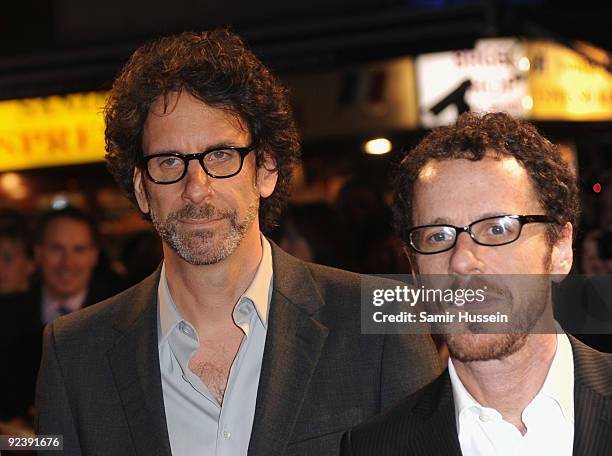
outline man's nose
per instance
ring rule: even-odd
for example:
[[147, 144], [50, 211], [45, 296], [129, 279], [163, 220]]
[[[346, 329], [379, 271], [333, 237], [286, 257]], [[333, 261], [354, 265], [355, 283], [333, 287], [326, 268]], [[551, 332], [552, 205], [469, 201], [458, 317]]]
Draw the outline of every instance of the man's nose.
[[183, 197], [191, 202], [196, 204], [200, 202], [212, 193], [212, 190], [210, 185], [212, 179], [204, 170], [197, 160], [191, 160], [188, 165], [186, 174], [184, 178], [184, 186]]
[[71, 252], [69, 249], [65, 249], [62, 253], [60, 259], [61, 257], [61, 261], [60, 263], [62, 268], [66, 268], [69, 269], [79, 265], [78, 262], [78, 256], [75, 252]]
[[475, 243], [468, 233], [463, 232], [458, 234], [456, 245], [452, 250], [449, 267], [450, 273], [459, 274], [465, 274], [484, 273], [484, 264], [478, 253], [480, 246]]

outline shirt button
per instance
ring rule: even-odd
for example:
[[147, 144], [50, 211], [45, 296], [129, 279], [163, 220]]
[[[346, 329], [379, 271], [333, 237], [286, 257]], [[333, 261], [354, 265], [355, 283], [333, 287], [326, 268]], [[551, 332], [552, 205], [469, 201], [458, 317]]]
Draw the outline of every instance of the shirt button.
[[227, 430], [223, 431], [223, 438], [227, 440], [230, 439], [231, 435], [232, 434], [228, 431]]
[[479, 417], [480, 421], [484, 422], [488, 422], [493, 421], [493, 417], [489, 415], [484, 414], [480, 414]]

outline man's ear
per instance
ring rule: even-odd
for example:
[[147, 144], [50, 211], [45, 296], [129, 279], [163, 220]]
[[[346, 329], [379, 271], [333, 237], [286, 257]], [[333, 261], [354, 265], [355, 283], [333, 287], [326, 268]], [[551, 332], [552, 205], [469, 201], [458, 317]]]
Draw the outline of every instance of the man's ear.
[[263, 160], [261, 164], [257, 169], [257, 187], [261, 197], [266, 198], [272, 194], [275, 188], [278, 178], [278, 171], [275, 160], [273, 158], [269, 153], [265, 152], [263, 155]]
[[134, 170], [133, 179], [134, 191], [137, 202], [140, 209], [144, 214], [149, 214], [150, 210], [146, 193], [144, 186], [145, 185], [142, 171], [139, 167], [135, 167]]
[[552, 247], [551, 256], [551, 269], [550, 273], [553, 275], [558, 275], [563, 277], [570, 272], [573, 262], [572, 237], [573, 239], [573, 228], [571, 223], [567, 222], [562, 228], [558, 239]]

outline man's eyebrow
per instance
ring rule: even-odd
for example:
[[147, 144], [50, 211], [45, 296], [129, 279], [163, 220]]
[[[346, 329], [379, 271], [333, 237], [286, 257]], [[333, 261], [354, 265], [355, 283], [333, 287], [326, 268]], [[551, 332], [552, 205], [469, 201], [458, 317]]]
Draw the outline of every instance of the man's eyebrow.
[[438, 217], [434, 219], [430, 224], [450, 224], [450, 220], [444, 217]]
[[495, 217], [507, 215], [513, 215], [515, 214], [520, 215], [520, 213], [524, 213], [524, 211], [518, 211], [520, 212], [512, 211], [496, 211], [492, 212], [487, 212], [482, 214], [476, 219], [474, 220], [478, 220], [491, 217]]
[[144, 152], [143, 157], [152, 156], [150, 155], [169, 154], [182, 154], [182, 153], [176, 150], [167, 149], [169, 150], [163, 149], [165, 150], [159, 150], [149, 153], [145, 153]]
[[249, 147], [250, 143], [245, 145], [237, 144], [236, 141], [226, 141], [224, 142], [220, 142], [209, 146], [202, 150], [202, 152], [217, 149], [221, 149], [227, 147]]
[[210, 145], [203, 149], [197, 151], [185, 152], [172, 149], [165, 149], [146, 154], [144, 156], [163, 154], [173, 154], [188, 155], [194, 153], [200, 153], [207, 152], [213, 150], [222, 149], [228, 147], [249, 147], [251, 144], [243, 145], [237, 144], [236, 141], [228, 141], [224, 142], [221, 142]]
[[[472, 223], [479, 220], [491, 217], [495, 217], [505, 215], [512, 215], [514, 212], [502, 211], [492, 211], [494, 212], [489, 211], [481, 214], [472, 219], [471, 219], [469, 223]], [[448, 218], [444, 217], [436, 217], [434, 220], [426, 224], [431, 224], [436, 225], [438, 224], [453, 225]]]

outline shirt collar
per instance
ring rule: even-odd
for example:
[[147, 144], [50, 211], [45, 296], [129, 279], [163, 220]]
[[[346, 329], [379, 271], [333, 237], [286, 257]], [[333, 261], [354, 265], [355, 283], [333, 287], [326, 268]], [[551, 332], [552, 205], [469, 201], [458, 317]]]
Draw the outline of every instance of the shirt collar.
[[43, 287], [43, 301], [53, 308], [59, 310], [61, 306], [67, 311], [75, 311], [80, 309], [86, 298], [88, 290], [87, 288], [70, 297], [63, 300], [59, 299], [54, 299], [50, 296], [48, 291], [46, 287]]
[[557, 349], [547, 376], [539, 394], [547, 395], [558, 403], [565, 418], [573, 423], [574, 421], [574, 366], [572, 348], [569, 339], [565, 333], [557, 333]]
[[[553, 399], [558, 403], [565, 418], [574, 423], [574, 371], [573, 356], [570, 342], [566, 334], [562, 333], [557, 333], [557, 346], [554, 357], [543, 385], [537, 395], [543, 394]], [[463, 411], [473, 407], [481, 409], [485, 408], [469, 393], [458, 376], [455, 369], [451, 358], [448, 359], [448, 368], [452, 389], [455, 408], [455, 416], [457, 425], [459, 428], [459, 419]]]
[[262, 252], [262, 258], [251, 283], [239, 300], [239, 304], [245, 297], [253, 302], [259, 318], [263, 326], [267, 329], [267, 323], [273, 280], [273, 270], [271, 248], [269, 241], [261, 234]]
[[159, 328], [158, 335], [158, 341], [160, 345], [167, 339], [172, 329], [182, 321], [182, 317], [178, 311], [171, 296], [168, 285], [165, 269], [165, 262], [162, 262], [162, 268], [160, 276], [160, 281], [158, 287], [158, 315], [159, 319], [158, 324]]
[[448, 370], [450, 378], [455, 408], [455, 417], [458, 430], [460, 425], [460, 416], [464, 411], [474, 407], [483, 408], [467, 390], [458, 376], [451, 357], [448, 358]]
[[[242, 327], [248, 312], [247, 306], [249, 301], [253, 304], [261, 324], [267, 329], [267, 322], [273, 282], [273, 268], [270, 242], [260, 233], [262, 248], [262, 257], [252, 281], [238, 301], [233, 312], [234, 319], [238, 325]], [[173, 328], [184, 320], [174, 302], [169, 289], [165, 268], [165, 263], [163, 261], [158, 288], [158, 343], [162, 345]]]

